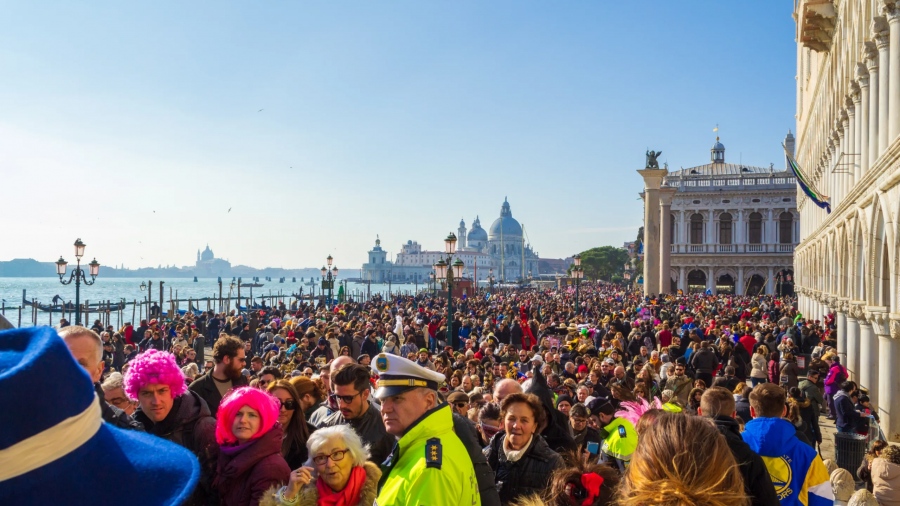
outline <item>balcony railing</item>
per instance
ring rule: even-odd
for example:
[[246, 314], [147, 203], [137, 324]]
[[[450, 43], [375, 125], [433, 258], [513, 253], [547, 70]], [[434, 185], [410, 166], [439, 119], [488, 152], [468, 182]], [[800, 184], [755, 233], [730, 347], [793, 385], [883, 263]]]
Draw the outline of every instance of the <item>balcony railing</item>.
[[671, 253], [675, 254], [698, 253], [730, 254], [769, 253], [792, 253], [797, 245], [791, 244], [671, 244]]

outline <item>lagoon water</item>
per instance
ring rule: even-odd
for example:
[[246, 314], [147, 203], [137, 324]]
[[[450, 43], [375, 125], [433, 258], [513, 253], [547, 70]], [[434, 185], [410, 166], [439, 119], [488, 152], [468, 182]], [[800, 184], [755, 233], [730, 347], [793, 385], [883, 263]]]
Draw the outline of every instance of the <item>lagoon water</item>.
[[[34, 299], [43, 304], [52, 304], [53, 297], [58, 295], [66, 302], [75, 302], [75, 284], [62, 285], [58, 278], [46, 277], [42, 278], [0, 278], [0, 308], [6, 306], [5, 316], [17, 325], [18, 307], [22, 306], [23, 289], [28, 300]], [[140, 289], [141, 283], [146, 283], [150, 280], [134, 278], [103, 278], [102, 273], [92, 286], [81, 285], [81, 302], [95, 303], [108, 300], [114, 303], [123, 299], [127, 302], [146, 300], [147, 292]], [[200, 279], [195, 283], [192, 278], [163, 278], [165, 309], [167, 310], [169, 297], [185, 300], [211, 298], [217, 300], [219, 295], [218, 283], [216, 278]], [[289, 304], [293, 294], [309, 294], [311, 289], [319, 294], [321, 282], [316, 280], [315, 286], [308, 286], [309, 280], [291, 282], [291, 278], [280, 284], [276, 278], [272, 282], [261, 279], [262, 288], [252, 288], [252, 294], [258, 304], [260, 296], [283, 295]], [[364, 299], [370, 287], [365, 283], [347, 282], [346, 289], [349, 296], [359, 299]], [[415, 293], [416, 284], [390, 284], [390, 290], [394, 293]], [[56, 323], [59, 318], [58, 314], [38, 312], [38, 324]], [[372, 283], [370, 295], [389, 293], [389, 285]], [[23, 311], [22, 326], [31, 325], [32, 308], [27, 307]], [[159, 301], [158, 279], [153, 279], [152, 300]], [[242, 305], [251, 295], [251, 288], [241, 287]], [[228, 297], [230, 280], [223, 278], [223, 297]], [[126, 321], [131, 320], [132, 307], [128, 306], [122, 318]], [[197, 309], [207, 310], [206, 301], [193, 304]], [[178, 309], [188, 309], [188, 302], [181, 302]], [[426, 290], [428, 286], [419, 283], [418, 290]], [[236, 288], [231, 292], [232, 298], [237, 296]], [[336, 294], [340, 281], [340, 277], [335, 286]], [[134, 314], [137, 320], [141, 309]], [[116, 316], [111, 323], [117, 325]]]

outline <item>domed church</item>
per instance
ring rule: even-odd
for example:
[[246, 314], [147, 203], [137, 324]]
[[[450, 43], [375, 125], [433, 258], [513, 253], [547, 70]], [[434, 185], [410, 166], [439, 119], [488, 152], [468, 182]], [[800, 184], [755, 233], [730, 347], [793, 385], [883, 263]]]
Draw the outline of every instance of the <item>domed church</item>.
[[538, 256], [526, 242], [523, 227], [512, 215], [510, 204], [505, 197], [500, 211], [500, 215], [491, 225], [487, 233], [481, 226], [480, 219], [477, 215], [471, 230], [467, 231], [464, 221], [460, 221], [458, 232], [458, 248], [464, 251], [473, 251], [483, 253], [491, 256], [495, 278], [499, 281], [512, 281], [538, 275]]

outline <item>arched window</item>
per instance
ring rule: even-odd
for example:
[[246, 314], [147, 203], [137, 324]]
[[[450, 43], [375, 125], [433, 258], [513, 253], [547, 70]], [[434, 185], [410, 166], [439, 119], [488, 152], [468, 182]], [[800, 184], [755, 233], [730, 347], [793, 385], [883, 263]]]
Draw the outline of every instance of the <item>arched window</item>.
[[703, 244], [703, 219], [702, 215], [696, 213], [691, 216], [690, 221], [690, 244]]
[[789, 244], [793, 243], [793, 215], [789, 212], [782, 212], [779, 217], [779, 243], [784, 244]]
[[732, 244], [732, 215], [728, 213], [722, 213], [719, 218], [719, 243], [725, 245]]
[[750, 214], [748, 219], [749, 229], [748, 242], [751, 244], [762, 244], [762, 214], [755, 212]]

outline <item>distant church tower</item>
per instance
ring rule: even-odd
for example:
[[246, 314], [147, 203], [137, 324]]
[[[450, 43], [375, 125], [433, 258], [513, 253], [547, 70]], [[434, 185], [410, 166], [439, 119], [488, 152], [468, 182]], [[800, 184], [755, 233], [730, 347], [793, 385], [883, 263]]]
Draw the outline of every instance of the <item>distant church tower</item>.
[[[786, 150], [791, 156], [795, 156], [795, 139], [790, 130], [784, 138], [784, 146]], [[784, 169], [790, 170], [790, 166], [787, 160], [787, 155], [785, 159], [786, 164]]]
[[465, 224], [464, 219], [461, 219], [458, 230], [458, 248], [466, 248], [467, 244], [467, 237], [466, 228]]

